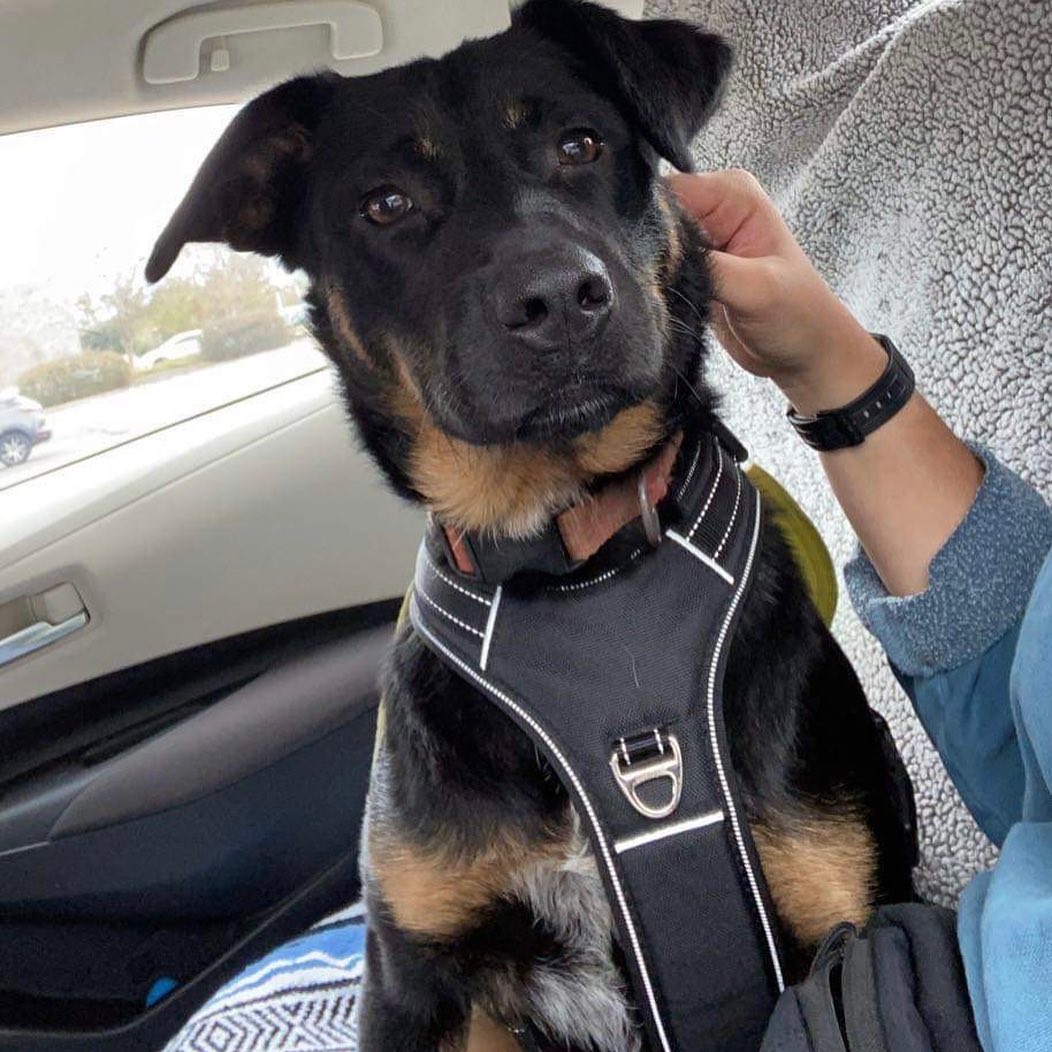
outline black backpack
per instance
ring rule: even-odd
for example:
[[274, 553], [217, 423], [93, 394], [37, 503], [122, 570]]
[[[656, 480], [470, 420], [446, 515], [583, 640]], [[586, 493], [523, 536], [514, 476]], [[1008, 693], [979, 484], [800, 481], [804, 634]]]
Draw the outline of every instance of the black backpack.
[[786, 989], [776, 1004], [760, 1052], [982, 1052], [976, 1033], [955, 933], [955, 913], [939, 907], [912, 903], [880, 908], [861, 932], [851, 924], [838, 925], [826, 938], [805, 981]]

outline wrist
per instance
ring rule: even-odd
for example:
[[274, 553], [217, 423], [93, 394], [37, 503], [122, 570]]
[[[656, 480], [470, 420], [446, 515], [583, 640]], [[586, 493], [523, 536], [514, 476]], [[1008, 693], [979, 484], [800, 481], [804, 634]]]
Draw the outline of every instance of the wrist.
[[823, 411], [837, 409], [848, 404], [871, 387], [887, 368], [888, 356], [882, 345], [851, 316], [849, 323], [823, 334], [822, 343], [809, 358], [789, 371], [784, 371], [772, 377], [794, 410], [800, 415], [811, 416]]

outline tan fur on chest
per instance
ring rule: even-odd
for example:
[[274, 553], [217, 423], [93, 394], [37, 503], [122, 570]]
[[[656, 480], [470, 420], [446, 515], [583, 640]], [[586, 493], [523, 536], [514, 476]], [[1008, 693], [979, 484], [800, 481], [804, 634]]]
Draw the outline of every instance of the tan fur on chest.
[[[871, 831], [858, 819], [848, 815], [817, 814], [752, 823], [752, 831], [770, 892], [781, 920], [804, 947], [817, 943], [834, 925], [844, 920], [863, 924], [871, 911], [876, 880], [876, 848]], [[452, 938], [470, 926], [482, 909], [509, 895], [517, 876], [529, 867], [567, 855], [567, 838], [559, 837], [532, 843], [510, 839], [468, 857], [459, 857], [445, 849], [419, 847], [380, 831], [370, 834], [370, 865], [394, 918], [403, 930], [430, 937]]]
[[371, 831], [369, 841], [370, 867], [386, 903], [399, 927], [408, 932], [433, 938], [453, 938], [470, 926], [482, 909], [508, 894], [516, 873], [547, 858], [558, 857], [566, 848], [556, 839], [531, 843], [511, 838], [494, 844], [482, 852], [461, 856], [444, 847], [430, 848], [414, 844], [383, 831]]

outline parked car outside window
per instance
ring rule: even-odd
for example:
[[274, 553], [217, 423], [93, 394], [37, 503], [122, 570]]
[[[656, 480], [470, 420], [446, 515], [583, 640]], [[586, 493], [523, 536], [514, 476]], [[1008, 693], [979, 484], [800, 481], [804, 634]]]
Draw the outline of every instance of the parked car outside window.
[[14, 387], [0, 392], [0, 462], [6, 467], [13, 467], [27, 460], [34, 446], [51, 438], [51, 433], [41, 403], [21, 395]]
[[199, 357], [202, 352], [202, 329], [194, 329], [174, 335], [152, 350], [139, 355], [133, 359], [134, 367], [137, 371], [146, 371], [165, 364]]

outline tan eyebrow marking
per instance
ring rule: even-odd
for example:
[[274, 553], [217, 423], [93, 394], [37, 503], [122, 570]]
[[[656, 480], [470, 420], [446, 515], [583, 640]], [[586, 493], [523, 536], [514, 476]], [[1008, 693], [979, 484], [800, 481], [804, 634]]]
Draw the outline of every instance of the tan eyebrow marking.
[[414, 147], [419, 154], [426, 160], [434, 160], [438, 158], [440, 153], [438, 145], [429, 135], [425, 134], [417, 138], [414, 142]]
[[506, 127], [513, 130], [519, 127], [526, 121], [528, 114], [528, 108], [524, 102], [520, 100], [512, 100], [505, 104], [502, 116], [502, 121]]

